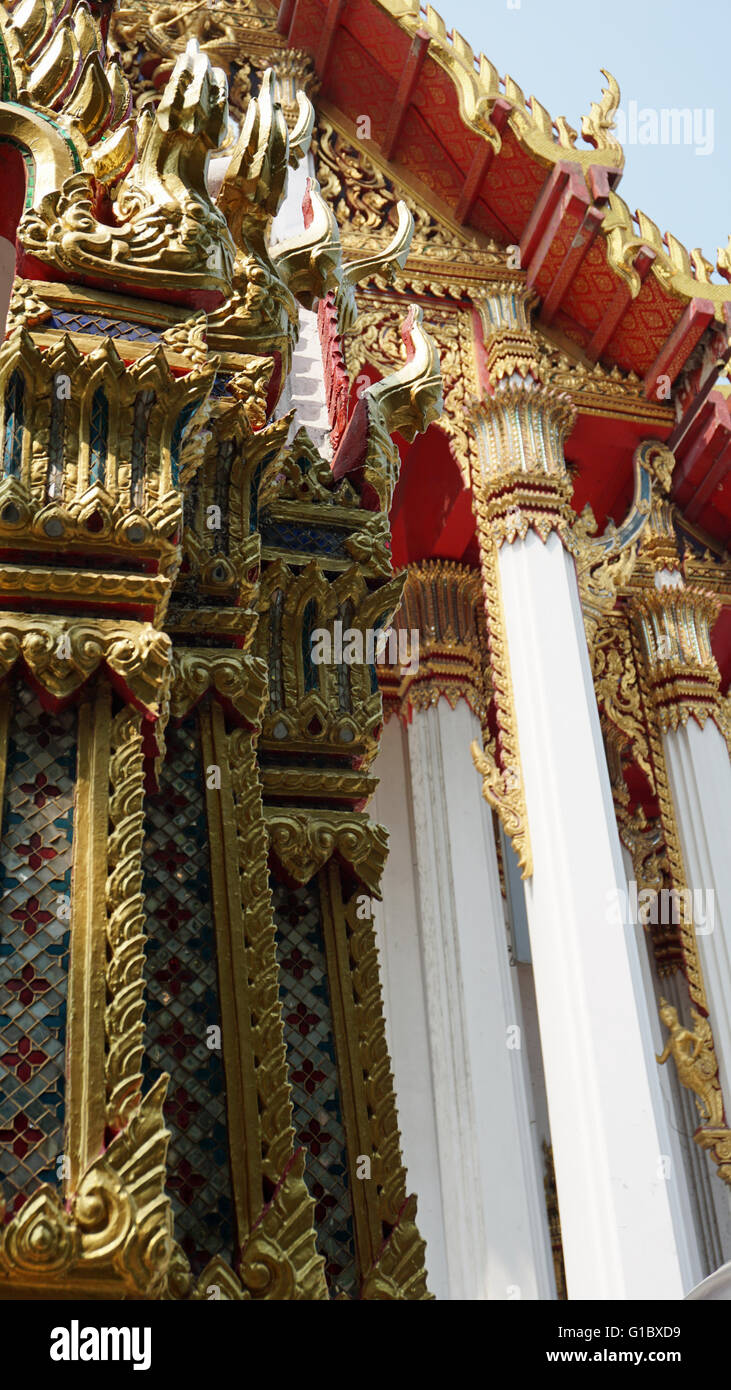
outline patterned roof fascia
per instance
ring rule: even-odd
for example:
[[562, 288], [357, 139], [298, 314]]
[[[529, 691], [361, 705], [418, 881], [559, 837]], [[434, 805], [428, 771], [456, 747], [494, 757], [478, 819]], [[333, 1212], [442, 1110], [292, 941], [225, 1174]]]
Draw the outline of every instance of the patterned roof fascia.
[[[498, 97], [510, 105], [507, 124], [527, 152], [547, 167], [566, 162], [578, 164], [585, 176], [591, 168], [602, 167], [622, 174], [625, 154], [612, 132], [612, 119], [620, 99], [615, 81], [606, 74], [609, 84], [600, 103], [592, 103], [591, 116], [582, 118], [582, 133], [594, 148], [576, 148], [577, 133], [562, 116], [555, 120], [534, 96], [527, 101], [520, 86], [507, 74], [502, 85], [495, 66], [482, 54], [477, 58], [468, 42], [454, 29], [450, 34], [442, 17], [429, 5], [423, 13], [418, 0], [373, 0], [408, 34], [427, 32], [431, 40], [429, 55], [451, 77], [458, 95], [460, 113], [466, 125], [489, 141], [498, 153], [502, 141], [489, 116]], [[686, 302], [699, 297], [712, 301], [716, 318], [721, 322], [731, 314], [731, 285], [710, 282], [713, 267], [698, 248], [690, 252], [671, 232], [664, 238], [655, 223], [639, 210], [636, 224], [626, 204], [615, 192], [610, 192], [608, 213], [601, 228], [610, 267], [627, 283], [635, 299], [642, 285], [631, 263], [641, 246], [649, 246], [656, 255], [651, 270], [665, 290]]]

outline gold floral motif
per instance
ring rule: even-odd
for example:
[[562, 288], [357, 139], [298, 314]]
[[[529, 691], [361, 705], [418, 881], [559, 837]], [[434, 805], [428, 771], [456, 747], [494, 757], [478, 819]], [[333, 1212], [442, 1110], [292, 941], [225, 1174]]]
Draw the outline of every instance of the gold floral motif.
[[17, 614], [3, 613], [0, 623], [0, 678], [5, 678], [21, 656], [36, 682], [57, 699], [67, 699], [103, 664], [122, 684], [132, 699], [142, 705], [150, 716], [157, 717], [165, 691], [171, 648], [170, 638], [149, 624], [99, 619], [87, 620]]
[[499, 575], [497, 547], [485, 516], [485, 502], [478, 494], [476, 501], [478, 535], [480, 539], [480, 558], [490, 659], [490, 673], [498, 730], [496, 753], [474, 741], [471, 750], [476, 769], [483, 778], [483, 797], [500, 818], [506, 834], [510, 837], [524, 878], [532, 875], [532, 853], [523, 779], [513, 692]]
[[[430, 305], [424, 309], [424, 323], [438, 350], [444, 389], [443, 409], [438, 422], [450, 441], [455, 459], [467, 482], [476, 449], [474, 434], [469, 423], [470, 406], [478, 391], [473, 342], [473, 327], [470, 313], [458, 305], [447, 307]], [[345, 356], [351, 378], [355, 378], [365, 363], [369, 362], [384, 374], [390, 371], [400, 349], [400, 332], [401, 302], [392, 296], [380, 298], [371, 291], [359, 297], [361, 307], [355, 330], [344, 339]]]
[[252, 727], [258, 723], [262, 701], [266, 687], [266, 670], [264, 663], [244, 653], [176, 647], [172, 657], [172, 679], [170, 703], [170, 712], [175, 719], [183, 719], [206, 692], [213, 691], [228, 704]]
[[596, 636], [591, 652], [595, 688], [603, 715], [616, 731], [621, 747], [630, 747], [634, 760], [647, 776], [650, 788], [654, 793], [654, 781], [647, 740], [641, 713], [637, 676], [629, 635], [626, 625], [603, 627]]
[[602, 68], [602, 74], [607, 80], [608, 86], [603, 92], [601, 102], [592, 102], [589, 116], [582, 117], [581, 126], [582, 136], [598, 150], [618, 150], [621, 159], [622, 155], [620, 142], [613, 133], [615, 126], [615, 117], [619, 108], [620, 98], [620, 90], [617, 82], [610, 72]]
[[12, 1282], [14, 1290], [26, 1289], [31, 1297], [41, 1289], [47, 1297], [73, 1294], [79, 1298], [102, 1293], [109, 1297], [125, 1296], [155, 1298], [163, 1293], [172, 1245], [172, 1218], [164, 1184], [168, 1136], [161, 1113], [169, 1078], [163, 1075], [139, 1104], [127, 1126], [89, 1166], [69, 1204], [65, 1207], [56, 1189], [44, 1184], [32, 1195], [8, 1225], [0, 1229], [0, 1276]]
[[114, 1132], [122, 1129], [140, 1102], [142, 1079], [141, 1065], [144, 1052], [144, 1010], [145, 914], [142, 881], [142, 849], [144, 837], [144, 763], [141, 714], [126, 707], [113, 720], [109, 777], [111, 790], [109, 808], [108, 873], [106, 891], [108, 957], [107, 962], [107, 1006], [105, 1011], [107, 1123]]
[[394, 1228], [385, 1241], [382, 1249], [373, 1267], [366, 1273], [361, 1290], [361, 1300], [366, 1301], [401, 1301], [408, 1300], [429, 1301], [434, 1298], [429, 1292], [426, 1284], [425, 1257], [425, 1245], [419, 1234], [416, 1224], [416, 1198], [412, 1195], [405, 1201]]
[[268, 806], [264, 812], [272, 850], [287, 873], [299, 884], [307, 884], [335, 854], [347, 863], [355, 875], [374, 896], [380, 896], [378, 886], [387, 854], [387, 831], [360, 813], [322, 810], [311, 812], [297, 808]]
[[313, 137], [313, 152], [322, 193], [327, 198], [344, 230], [345, 245], [352, 243], [376, 247], [396, 221], [397, 200], [403, 199], [414, 219], [414, 233], [408, 265], [425, 261], [443, 262], [444, 273], [450, 278], [455, 274], [450, 262], [459, 261], [467, 263], [478, 253], [492, 267], [504, 266], [505, 254], [497, 244], [468, 231], [451, 225], [425, 208], [422, 199], [416, 197], [403, 183], [395, 187], [392, 171], [383, 172], [370, 152], [364, 151], [352, 137], [347, 137], [333, 125], [329, 114], [320, 114]]
[[317, 1252], [313, 1222], [314, 1205], [304, 1181], [305, 1155], [300, 1149], [290, 1161], [276, 1189], [272, 1200], [264, 1209], [241, 1253], [240, 1274], [244, 1299], [273, 1300], [322, 1300], [328, 1297], [323, 1258]]
[[366, 1096], [369, 1135], [363, 1151], [371, 1154], [371, 1172], [377, 1194], [377, 1229], [386, 1238], [373, 1248], [373, 1264], [363, 1273], [361, 1299], [428, 1299], [425, 1268], [425, 1248], [416, 1225], [416, 1197], [406, 1195], [406, 1176], [401, 1156], [397, 1113], [390, 1059], [386, 1040], [377, 952], [373, 921], [359, 910], [357, 892], [344, 904], [338, 887], [328, 895], [336, 918], [342, 918], [341, 930], [347, 931], [348, 952], [357, 1025], [357, 1042]]

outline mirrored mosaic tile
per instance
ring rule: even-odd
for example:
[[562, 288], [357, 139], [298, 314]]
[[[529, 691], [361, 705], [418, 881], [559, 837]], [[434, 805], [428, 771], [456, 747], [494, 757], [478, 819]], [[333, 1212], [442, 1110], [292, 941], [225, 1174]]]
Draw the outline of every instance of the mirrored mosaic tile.
[[164, 1070], [171, 1076], [164, 1112], [171, 1139], [168, 1155], [168, 1190], [173, 1208], [176, 1236], [197, 1275], [215, 1253], [229, 1261], [233, 1259], [234, 1231], [228, 1151], [224, 1069], [221, 1050], [207, 1047], [208, 1028], [221, 1027], [205, 804], [197, 723], [189, 722], [179, 728], [168, 727], [166, 760], [161, 773], [159, 793], [148, 800], [145, 851], [145, 886], [148, 938], [146, 966], [147, 1001], [145, 1065], [149, 1084]]
[[358, 1297], [358, 1281], [350, 1194], [348, 1185], [346, 1143], [341, 1108], [324, 943], [322, 937], [318, 888], [315, 881], [294, 890], [275, 882], [272, 886], [280, 978], [280, 988], [297, 1145], [306, 1148], [305, 1180], [315, 1203], [319, 1249], [325, 1258], [327, 1279], [332, 1296]]
[[74, 789], [76, 766], [76, 710], [46, 713], [35, 695], [24, 687], [17, 687], [9, 730], [0, 867], [0, 1178], [7, 1204], [6, 1221], [10, 1219], [41, 1182], [56, 1182], [56, 1161], [61, 1152], [64, 1120], [64, 1069]]

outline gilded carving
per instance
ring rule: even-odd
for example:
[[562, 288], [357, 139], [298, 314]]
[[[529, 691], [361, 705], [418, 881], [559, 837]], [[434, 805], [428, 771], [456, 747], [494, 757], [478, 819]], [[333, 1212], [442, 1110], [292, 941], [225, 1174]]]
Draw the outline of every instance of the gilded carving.
[[[460, 307], [430, 306], [426, 309], [425, 325], [438, 350], [444, 389], [443, 409], [438, 422], [448, 437], [456, 461], [467, 480], [476, 450], [474, 434], [469, 423], [470, 404], [478, 392], [478, 387], [472, 342], [473, 328], [470, 313]], [[392, 298], [379, 298], [370, 292], [360, 298], [361, 308], [354, 332], [344, 338], [345, 357], [351, 378], [355, 378], [365, 363], [370, 362], [383, 374], [390, 372], [400, 350], [400, 305]]]
[[[0, 408], [3, 430], [7, 384], [14, 372], [21, 372], [27, 389], [19, 470], [0, 481], [0, 537], [7, 543], [29, 543], [50, 551], [69, 544], [99, 551], [99, 545], [140, 554], [140, 569], [152, 554], [163, 574], [174, 568], [179, 554], [174, 540], [182, 519], [182, 488], [200, 465], [209, 411], [208, 400], [215, 373], [215, 360], [180, 377], [173, 375], [160, 345], [128, 365], [109, 338], [83, 357], [69, 335], [59, 335], [47, 351], [40, 351], [26, 328], [21, 326], [0, 346]], [[134, 474], [136, 404], [142, 393], [149, 393], [149, 419], [144, 444], [145, 466], [144, 487]], [[93, 415], [101, 391], [109, 409], [104, 451], [92, 459]], [[63, 424], [56, 447], [55, 476], [51, 476], [51, 437], [54, 430], [54, 403], [63, 407]], [[182, 418], [186, 422], [175, 447], [174, 436]]]
[[142, 883], [142, 848], [144, 836], [144, 763], [141, 714], [126, 707], [113, 720], [109, 777], [111, 790], [109, 806], [108, 873], [105, 892], [107, 916], [107, 1004], [105, 1012], [106, 1054], [107, 1125], [114, 1131], [122, 1130], [139, 1104], [142, 1081], [141, 1063], [144, 1051], [144, 998], [145, 916]]
[[48, 1297], [72, 1291], [82, 1299], [91, 1291], [106, 1292], [108, 1296], [159, 1297], [164, 1289], [172, 1238], [172, 1224], [169, 1202], [164, 1190], [167, 1135], [161, 1115], [168, 1078], [164, 1075], [138, 1105], [125, 1129], [114, 1138], [102, 1154], [90, 1164], [70, 1202], [65, 1207], [56, 1189], [44, 1184], [32, 1195], [9, 1224], [0, 1228], [0, 1275], [19, 1289], [43, 1290]]
[[[391, 571], [386, 513], [399, 470], [392, 430], [410, 439], [437, 417], [442, 402], [438, 356], [417, 309], [406, 314], [403, 357], [361, 400], [353, 430], [332, 471], [302, 430], [288, 444], [293, 416], [275, 417], [298, 332], [298, 309], [329, 288], [341, 332], [356, 323], [358, 283], [389, 280], [409, 257], [414, 221], [403, 201], [378, 237], [341, 247], [337, 221], [313, 180], [302, 234], [269, 253], [270, 228], [284, 196], [287, 175], [307, 151], [314, 120], [306, 55], [290, 53], [273, 73], [280, 42], [256, 3], [236, 2], [223, 14], [156, 4], [116, 15], [113, 59], [87, 6], [21, 5], [0, 19], [11, 57], [0, 126], [28, 148], [29, 198], [18, 229], [22, 274], [14, 285], [9, 335], [0, 349], [0, 432], [7, 443], [0, 489], [1, 585], [9, 605], [0, 625], [0, 677], [26, 674], [51, 702], [80, 700], [71, 915], [68, 1140], [73, 1165], [63, 1196], [47, 1186], [33, 1193], [3, 1234], [0, 1273], [17, 1289], [142, 1298], [207, 1298], [211, 1284], [232, 1300], [328, 1298], [313, 1199], [304, 1182], [304, 1153], [295, 1151], [268, 870], [270, 857], [298, 882], [327, 876], [338, 945], [330, 964], [346, 1022], [338, 1033], [338, 1067], [353, 1071], [348, 1152], [372, 1140], [379, 1193], [357, 1208], [364, 1296], [425, 1298], [424, 1250], [404, 1186], [372, 935], [352, 931], [352, 983], [340, 972], [347, 933], [339, 878], [376, 896], [387, 837], [360, 809], [374, 790], [369, 770], [383, 716], [372, 660], [311, 671], [305, 642], [314, 619], [330, 629], [347, 619], [362, 636], [391, 620], [404, 582]], [[195, 708], [204, 767], [217, 766], [221, 783], [203, 785], [219, 981], [236, 1252], [231, 1267], [216, 1255], [197, 1279], [175, 1238], [165, 1181], [164, 1075], [144, 1097], [144, 793], [153, 786], [167, 718], [186, 719]], [[283, 675], [279, 708], [273, 649], [280, 595]], [[369, 1118], [358, 1066], [373, 1060]], [[452, 235], [420, 212], [433, 245]], [[253, 54], [241, 55], [241, 34], [258, 33]], [[315, 544], [322, 537], [335, 554], [330, 568]], [[263, 813], [262, 784], [275, 802]]]
[[383, 1247], [375, 1263], [365, 1276], [361, 1291], [361, 1300], [366, 1301], [399, 1301], [408, 1300], [429, 1301], [434, 1297], [427, 1291], [425, 1265], [425, 1246], [416, 1226], [416, 1198], [412, 1195], [405, 1200], [395, 1226], [384, 1242]]
[[718, 1064], [714, 1049], [711, 1029], [708, 1020], [691, 1008], [691, 1016], [695, 1025], [693, 1031], [684, 1028], [679, 1021], [677, 1009], [662, 997], [659, 1002], [660, 1017], [668, 1032], [668, 1037], [662, 1053], [656, 1059], [659, 1064], [663, 1064], [672, 1056], [680, 1082], [694, 1093], [702, 1126], [717, 1128], [723, 1124], [723, 1100], [718, 1079]]
[[480, 720], [487, 738], [487, 710], [491, 696], [487, 642], [482, 594], [478, 572], [467, 566], [445, 561], [432, 561], [408, 566], [401, 605], [393, 621], [394, 630], [406, 632], [410, 643], [412, 633], [418, 633], [418, 667], [403, 669], [384, 664], [379, 666], [379, 681], [384, 699], [384, 715], [387, 720], [393, 712], [408, 720], [411, 710], [427, 708], [444, 696], [454, 709], [459, 699], [465, 699]]
[[606, 70], [602, 68], [602, 74], [607, 79], [608, 87], [603, 91], [601, 102], [592, 102], [589, 116], [583, 116], [581, 124], [582, 136], [598, 150], [617, 150], [621, 159], [622, 155], [620, 142], [613, 133], [615, 126], [615, 118], [620, 104], [620, 90], [616, 79]]
[[143, 707], [151, 716], [156, 717], [165, 694], [171, 644], [168, 636], [151, 625], [104, 619], [87, 620], [4, 613], [0, 625], [0, 678], [5, 678], [21, 656], [35, 680], [50, 694], [59, 699], [67, 699], [103, 664], [112, 676], [120, 681], [133, 700]]
[[294, 1148], [294, 1139], [279, 987], [279, 974], [267, 868], [269, 845], [266, 826], [263, 818], [261, 784], [254, 745], [250, 733], [237, 729], [230, 734], [229, 745], [235, 810], [249, 982], [252, 1004], [252, 1027], [261, 1128], [262, 1170], [271, 1183], [276, 1183], [290, 1161]]
[[360, 813], [319, 810], [315, 814], [295, 808], [270, 806], [265, 808], [265, 818], [272, 850], [285, 870], [295, 882], [302, 884], [309, 882], [335, 854], [346, 863], [371, 894], [380, 896], [378, 886], [387, 854], [387, 831]]
[[[50, 265], [103, 280], [116, 280], [122, 273], [131, 284], [161, 287], [172, 272], [180, 284], [221, 293], [230, 289], [235, 249], [223, 215], [212, 201], [205, 180], [208, 156], [222, 143], [227, 127], [228, 108], [226, 74], [212, 66], [193, 38], [178, 59], [156, 110], [145, 110], [137, 131], [137, 158], [128, 174], [121, 163], [112, 173], [97, 166], [75, 173], [24, 213], [17, 234], [27, 253]], [[104, 223], [96, 216], [97, 196], [94, 181], [107, 172], [107, 188], [115, 184], [114, 221]], [[109, 162], [110, 151], [102, 149], [103, 157]]]
[[170, 702], [170, 713], [174, 719], [183, 719], [208, 691], [213, 691], [253, 728], [258, 722], [262, 700], [266, 686], [266, 671], [263, 663], [243, 653], [224, 651], [203, 651], [192, 648], [175, 647], [172, 658], [172, 680]]
[[391, 172], [384, 173], [373, 158], [333, 126], [328, 117], [320, 116], [313, 137], [313, 149], [319, 183], [339, 222], [346, 227], [346, 241], [377, 248], [385, 232], [390, 231], [396, 222], [398, 199], [403, 200], [414, 218], [414, 230], [409, 263], [420, 263], [425, 259], [444, 263], [443, 271], [447, 278], [454, 278], [455, 272], [450, 262], [461, 261], [468, 263], [478, 250], [481, 258], [496, 266], [504, 265], [504, 254], [496, 244], [448, 223], [425, 208], [421, 198], [416, 198], [404, 185], [394, 188]]
[[313, 1223], [313, 1203], [304, 1182], [304, 1153], [300, 1149], [291, 1159], [281, 1178], [271, 1201], [264, 1209], [241, 1253], [240, 1276], [244, 1299], [267, 1300], [320, 1300], [328, 1297], [324, 1274], [324, 1259], [317, 1253]]

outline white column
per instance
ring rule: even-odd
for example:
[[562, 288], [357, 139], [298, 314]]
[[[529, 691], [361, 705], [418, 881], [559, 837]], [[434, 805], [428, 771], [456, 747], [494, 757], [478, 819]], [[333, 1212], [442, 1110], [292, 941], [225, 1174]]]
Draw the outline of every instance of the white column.
[[[531, 1097], [517, 980], [510, 968], [491, 819], [468, 751], [472, 740], [479, 737], [479, 723], [463, 701], [453, 710], [444, 702], [415, 714], [407, 732], [407, 766], [413, 822], [413, 851], [401, 840], [401, 858], [391, 857], [390, 870], [408, 884], [412, 851], [419, 920], [405, 927], [386, 886], [387, 917], [383, 932], [387, 1004], [405, 1158], [411, 1175], [415, 1160], [426, 1167], [422, 1146], [427, 1142], [424, 1093], [412, 1094], [408, 1078], [416, 1047], [428, 1036], [432, 1116], [428, 1124], [435, 1150], [428, 1160], [432, 1175], [438, 1172], [440, 1213], [431, 1199], [433, 1244], [445, 1252], [447, 1296], [453, 1299], [545, 1299], [553, 1296], [552, 1263], [536, 1138], [531, 1128]], [[388, 826], [389, 792], [400, 772], [394, 725], [376, 768], [383, 780], [374, 811]], [[398, 1016], [403, 1008], [411, 1009], [420, 983], [423, 989], [421, 1022], [416, 1036], [400, 1034]], [[415, 924], [418, 931], [418, 973], [415, 969]]]
[[430, 1046], [420, 941], [418, 885], [406, 734], [397, 718], [385, 725], [373, 773], [381, 780], [368, 809], [373, 820], [388, 827], [389, 851], [381, 887], [384, 900], [375, 907], [375, 922], [389, 1053], [392, 1061], [403, 1156], [407, 1171], [408, 1192], [415, 1192], [418, 1200], [417, 1219], [420, 1232], [426, 1243], [426, 1264], [429, 1288], [438, 1300], [450, 1298]]
[[499, 562], [534, 868], [526, 896], [569, 1297], [573, 1299], [671, 1299], [683, 1297], [683, 1282], [668, 1192], [659, 1161], [663, 1152], [654, 1107], [650, 1068], [655, 1068], [634, 934], [626, 927], [609, 924], [606, 902], [619, 900], [626, 886], [573, 563], [553, 531], [545, 543], [531, 530], [524, 540], [501, 545]]
[[667, 732], [662, 738], [688, 883], [693, 893], [693, 913], [706, 988], [722, 1087], [727, 1110], [731, 1103], [731, 763], [726, 742], [716, 724], [710, 718], [702, 730], [693, 717], [685, 725]]

